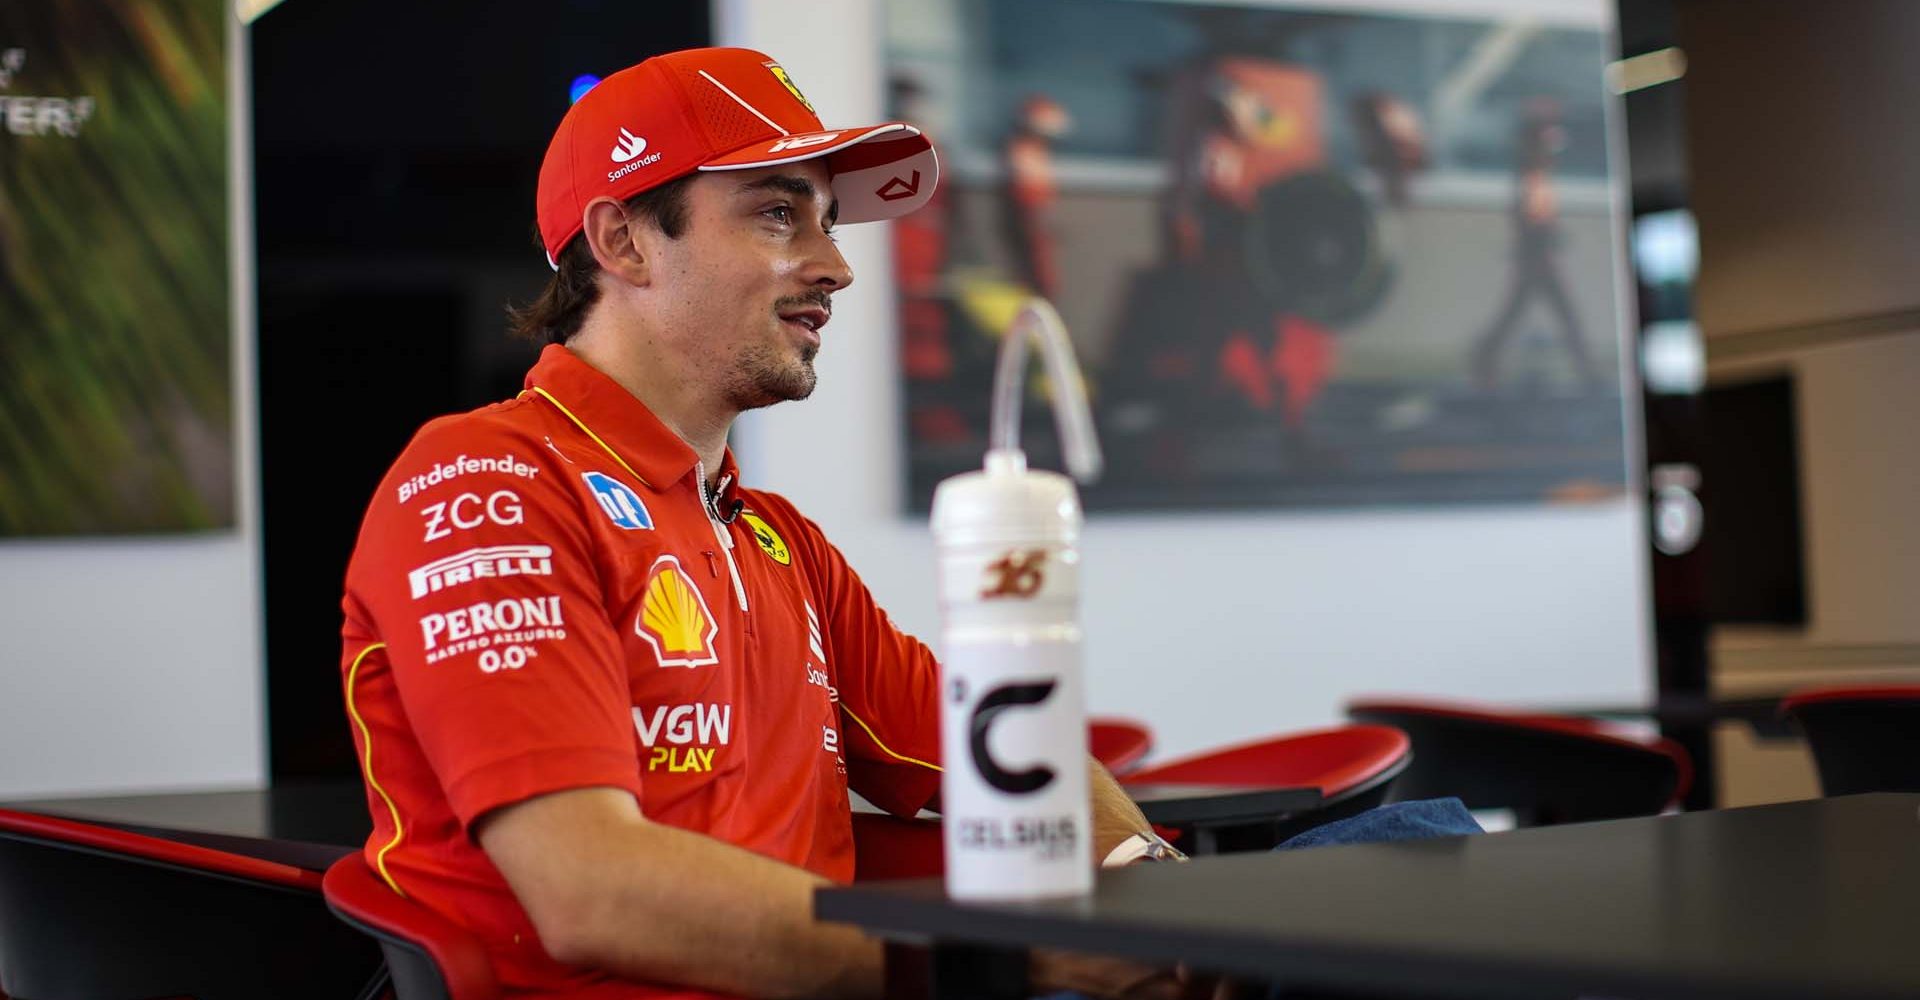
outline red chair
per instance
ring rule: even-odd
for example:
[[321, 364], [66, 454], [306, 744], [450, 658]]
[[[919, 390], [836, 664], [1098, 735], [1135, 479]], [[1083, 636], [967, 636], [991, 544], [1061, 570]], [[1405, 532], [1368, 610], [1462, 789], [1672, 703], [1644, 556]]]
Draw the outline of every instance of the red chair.
[[356, 997], [369, 995], [386, 982], [378, 948], [331, 917], [322, 898], [320, 872], [106, 827], [41, 815], [0, 809], [0, 992], [33, 1000], [119, 1000], [189, 996], [202, 1000], [246, 1000], [263, 997]]
[[1265, 848], [1313, 826], [1362, 812], [1380, 804], [1409, 763], [1410, 745], [1407, 735], [1389, 726], [1351, 725], [1270, 738], [1213, 750], [1132, 771], [1121, 779], [1124, 785], [1167, 784], [1226, 786], [1319, 787], [1323, 798], [1321, 806], [1309, 812], [1282, 818], [1272, 823], [1214, 832], [1219, 852]]
[[1667, 738], [1624, 731], [1594, 719], [1496, 708], [1427, 699], [1360, 699], [1346, 706], [1350, 719], [1397, 726], [1413, 739], [1414, 762], [1393, 789], [1394, 800], [1457, 796], [1471, 809], [1512, 809], [1518, 825], [1531, 826], [1656, 814], [1681, 802], [1692, 782], [1691, 760], [1682, 746]]
[[855, 882], [862, 882], [892, 879], [935, 877], [944, 873], [942, 826], [937, 820], [900, 818], [885, 814], [855, 812], [852, 817], [855, 846]]
[[1794, 721], [1806, 735], [1816, 763], [1823, 793], [1829, 796], [1878, 791], [1920, 791], [1920, 685], [1809, 688], [1794, 692], [1781, 701], [1780, 712]]
[[502, 992], [483, 944], [466, 929], [392, 890], [370, 867], [360, 852], [341, 858], [324, 875], [325, 903], [344, 924], [374, 939], [385, 956], [397, 1000], [499, 1000]]
[[1115, 775], [1121, 775], [1136, 767], [1151, 750], [1153, 736], [1146, 724], [1131, 719], [1116, 717], [1094, 717], [1089, 720], [1089, 747], [1091, 756]]

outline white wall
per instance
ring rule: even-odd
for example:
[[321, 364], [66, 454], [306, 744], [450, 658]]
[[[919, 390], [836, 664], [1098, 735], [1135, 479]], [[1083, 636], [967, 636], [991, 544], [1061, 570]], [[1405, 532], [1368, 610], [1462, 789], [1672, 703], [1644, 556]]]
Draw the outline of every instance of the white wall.
[[258, 524], [253, 337], [250, 164], [244, 35], [235, 22], [228, 27], [231, 136], [229, 151], [234, 335], [233, 367], [238, 481], [241, 491], [236, 531], [198, 536], [128, 540], [14, 541], [0, 547], [0, 799], [121, 791], [261, 785], [265, 779]]
[[[1083, 550], [1090, 705], [1095, 712], [1137, 715], [1154, 724], [1160, 751], [1176, 753], [1286, 729], [1334, 723], [1342, 700], [1360, 692], [1430, 693], [1513, 702], [1637, 702], [1652, 689], [1641, 505], [1623, 500], [1578, 508], [1523, 507], [1392, 513], [1094, 517]], [[820, 360], [820, 389], [812, 400], [748, 416], [739, 426], [736, 448], [749, 484], [784, 492], [824, 527], [903, 627], [931, 640], [937, 636], [932, 543], [924, 524], [900, 514], [902, 444], [885, 229], [846, 226], [840, 244], [861, 278], [838, 298]], [[881, 25], [877, 0], [815, 0], [801, 9], [783, 0], [718, 0], [717, 41], [766, 50], [788, 68], [831, 124], [880, 119], [882, 108]], [[1598, 4], [1531, 2], [1531, 9], [1564, 15], [1601, 9]], [[1631, 461], [1639, 464], [1636, 420]], [[1489, 4], [1455, 4], [1482, 13]]]

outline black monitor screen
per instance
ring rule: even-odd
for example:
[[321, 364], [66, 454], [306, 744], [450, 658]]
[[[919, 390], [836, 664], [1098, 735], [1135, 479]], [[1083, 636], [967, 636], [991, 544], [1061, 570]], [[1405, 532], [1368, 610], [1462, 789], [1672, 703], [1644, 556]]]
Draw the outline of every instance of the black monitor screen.
[[1704, 394], [1707, 442], [1702, 464], [1706, 501], [1703, 542], [1708, 564], [1710, 609], [1713, 621], [1732, 623], [1805, 624], [1806, 606], [1794, 384], [1791, 375], [1710, 387]]

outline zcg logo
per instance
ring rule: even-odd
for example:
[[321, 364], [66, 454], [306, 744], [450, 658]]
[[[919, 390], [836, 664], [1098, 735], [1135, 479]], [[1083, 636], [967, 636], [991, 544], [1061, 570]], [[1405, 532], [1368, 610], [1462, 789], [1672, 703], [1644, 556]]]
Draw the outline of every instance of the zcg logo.
[[[968, 727], [970, 756], [976, 772], [992, 787], [1007, 794], [1022, 795], [1038, 792], [1052, 783], [1057, 775], [1054, 769], [1043, 764], [1022, 770], [1012, 770], [994, 759], [989, 744], [991, 727], [1009, 709], [1039, 707], [1050, 698], [1057, 686], [1056, 680], [1011, 683], [999, 686], [987, 692], [974, 707]], [[950, 687], [954, 702], [965, 702], [967, 691], [965, 681], [957, 678]]]
[[430, 542], [451, 536], [456, 530], [468, 530], [489, 522], [503, 526], [524, 524], [524, 511], [519, 497], [511, 490], [498, 490], [484, 498], [474, 493], [463, 493], [454, 499], [429, 505], [422, 509], [421, 514], [426, 523], [424, 541]]

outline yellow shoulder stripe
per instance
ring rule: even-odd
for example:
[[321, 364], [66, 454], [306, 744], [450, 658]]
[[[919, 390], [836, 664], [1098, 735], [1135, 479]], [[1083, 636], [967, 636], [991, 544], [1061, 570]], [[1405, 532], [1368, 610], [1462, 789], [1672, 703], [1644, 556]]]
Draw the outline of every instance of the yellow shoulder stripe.
[[610, 446], [564, 405], [543, 388], [539, 386], [533, 386], [532, 390], [553, 404], [557, 409], [617, 462], [632, 476], [650, 489], [654, 488], [645, 478], [641, 476]]
[[373, 748], [369, 730], [357, 709], [354, 698], [354, 688], [359, 667], [370, 653], [386, 647], [386, 643], [373, 643], [362, 650], [355, 658], [349, 670], [346, 683], [345, 702], [350, 716], [361, 734], [364, 751], [362, 766], [365, 779], [387, 806], [394, 826], [394, 837], [376, 853], [375, 866], [380, 875], [395, 892], [404, 897], [405, 893], [389, 873], [385, 865], [386, 855], [403, 839], [404, 831], [397, 807], [376, 779], [373, 769]]
[[874, 730], [842, 701], [839, 706], [855, 723], [859, 725], [883, 752], [900, 761], [920, 766], [938, 772], [942, 771], [941, 766], [898, 753], [886, 745], [877, 735]]

